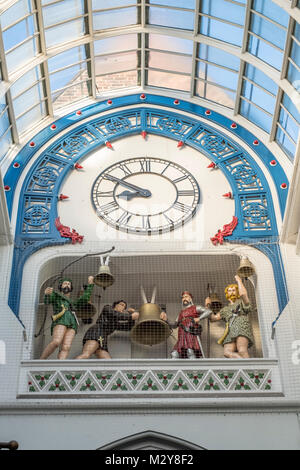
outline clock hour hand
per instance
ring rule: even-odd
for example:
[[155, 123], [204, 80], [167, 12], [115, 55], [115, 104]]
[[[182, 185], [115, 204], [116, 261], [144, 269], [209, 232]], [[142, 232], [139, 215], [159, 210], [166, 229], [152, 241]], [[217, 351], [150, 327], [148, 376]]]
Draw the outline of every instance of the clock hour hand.
[[127, 200], [130, 200], [136, 197], [140, 197], [142, 196], [140, 192], [123, 191], [123, 192], [117, 195], [117, 198], [123, 198]]
[[138, 193], [142, 196], [145, 197], [149, 197], [152, 195], [150, 191], [146, 189], [142, 188], [120, 179], [111, 175], [107, 175], [106, 174], [105, 179], [118, 183], [123, 186], [134, 191]]

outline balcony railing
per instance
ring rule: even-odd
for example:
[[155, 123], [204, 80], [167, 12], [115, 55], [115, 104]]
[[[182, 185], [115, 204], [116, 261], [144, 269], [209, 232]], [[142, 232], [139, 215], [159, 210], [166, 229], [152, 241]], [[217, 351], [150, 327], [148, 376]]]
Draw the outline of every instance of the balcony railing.
[[264, 396], [283, 396], [277, 359], [232, 359], [174, 360], [146, 360], [142, 359], [134, 360], [68, 360], [64, 361], [42, 360], [22, 361], [20, 371], [18, 398], [40, 399], [63, 398], [116, 398], [178, 397], [188, 397], [186, 398], [245, 396], [255, 397]]

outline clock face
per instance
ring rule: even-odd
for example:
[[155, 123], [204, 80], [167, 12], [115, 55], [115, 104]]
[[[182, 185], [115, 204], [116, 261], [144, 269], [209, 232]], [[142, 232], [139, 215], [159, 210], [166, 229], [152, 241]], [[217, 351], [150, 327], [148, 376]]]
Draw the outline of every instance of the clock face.
[[187, 222], [196, 212], [200, 198], [200, 193], [198, 185], [195, 179], [187, 170], [175, 163], [157, 158], [144, 157], [124, 160], [109, 167], [98, 176], [92, 188], [92, 200], [98, 216], [116, 229], [137, 234], [157, 234], [173, 230]]

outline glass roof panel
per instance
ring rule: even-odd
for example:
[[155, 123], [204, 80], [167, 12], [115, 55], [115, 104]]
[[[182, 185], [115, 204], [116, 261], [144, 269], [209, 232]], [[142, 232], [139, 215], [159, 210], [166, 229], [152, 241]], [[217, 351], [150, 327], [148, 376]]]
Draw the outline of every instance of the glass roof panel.
[[32, 13], [31, 1], [29, 0], [19, 0], [5, 11], [1, 14], [1, 21], [2, 29], [4, 29], [8, 26], [14, 23], [28, 14]]
[[243, 35], [243, 28], [238, 25], [224, 22], [217, 19], [206, 17], [202, 17], [200, 23], [200, 27], [199, 32], [204, 35], [235, 45], [240, 46], [242, 45]]
[[149, 51], [148, 60], [148, 65], [150, 68], [163, 69], [172, 71], [176, 72], [189, 73], [190, 75], [192, 68], [192, 60], [191, 56], [180, 55], [176, 55], [168, 52]]
[[45, 28], [49, 27], [61, 22], [66, 21], [81, 15], [84, 14], [84, 4], [83, 0], [65, 0], [53, 3], [43, 7], [43, 19]]
[[13, 99], [21, 94], [35, 83], [39, 81], [42, 77], [40, 67], [35, 67], [22, 76], [22, 79], [17, 80], [11, 87], [10, 90]]
[[289, 20], [289, 15], [281, 8], [272, 1], [270, 0], [254, 0], [252, 7], [254, 10], [260, 13], [287, 28]]
[[112, 10], [105, 10], [98, 12], [94, 12], [93, 17], [93, 26], [95, 30], [104, 30], [112, 28], [122, 27], [130, 25], [136, 25], [138, 22], [138, 12], [137, 7], [129, 7], [127, 8], [118, 9]]
[[96, 76], [101, 75], [119, 72], [128, 70], [137, 69], [137, 56], [136, 51], [128, 52], [116, 53], [107, 55], [97, 56], [95, 58], [95, 70]]
[[135, 87], [140, 85], [140, 75], [138, 71], [134, 70], [130, 71], [126, 71], [120, 72], [116, 74], [109, 74], [101, 76], [96, 76], [96, 89], [98, 93], [105, 92], [112, 90], [118, 89]]
[[201, 13], [208, 15], [212, 17], [221, 19], [242, 26], [244, 25], [245, 13], [245, 6], [237, 1], [231, 2], [227, 0], [201, 0], [200, 14]]
[[246, 64], [244, 75], [250, 80], [254, 82], [261, 87], [267, 90], [275, 96], [276, 96], [278, 89], [278, 87], [272, 79], [267, 76], [267, 75], [257, 68], [249, 64]]
[[276, 69], [279, 70], [281, 69], [283, 57], [283, 52], [275, 48], [270, 44], [254, 36], [250, 35], [248, 45], [248, 51], [255, 56]]
[[250, 30], [258, 36], [276, 46], [282, 50], [284, 49], [285, 42], [286, 36], [286, 30], [280, 27], [266, 19], [262, 18], [262, 17], [255, 14], [251, 14], [251, 21]]
[[83, 18], [78, 18], [80, 19], [73, 20], [69, 22], [53, 27], [49, 29], [45, 30], [45, 35], [46, 43], [47, 47], [51, 47], [57, 45], [61, 43], [68, 42], [77, 39], [85, 34], [85, 26]]
[[138, 45], [138, 41], [137, 34], [125, 34], [127, 35], [115, 36], [95, 41], [94, 44], [94, 50], [96, 55], [105, 54], [130, 50], [137, 49]]
[[198, 46], [198, 50], [197, 57], [203, 60], [205, 60], [215, 64], [229, 68], [238, 72], [240, 67], [240, 62], [239, 58], [228, 53], [221, 49], [215, 47], [200, 43]]
[[192, 31], [194, 28], [194, 11], [190, 9], [190, 11], [182, 9], [163, 8], [156, 6], [149, 6], [149, 24], [158, 26], [162, 26], [167, 27]]
[[[299, 118], [295, 102], [295, 91], [289, 91], [287, 82], [283, 93], [278, 73], [270, 72], [270, 66], [280, 72], [283, 63], [286, 79], [299, 91], [300, 73], [300, 26], [288, 13], [291, 3], [285, 9], [271, 0], [133, 0], [41, 0], [41, 9], [37, 0], [12, 0], [9, 7], [0, 16], [3, 46], [0, 51], [1, 76], [9, 90], [7, 103], [0, 114], [0, 145], [5, 147], [4, 140], [11, 145], [13, 137], [18, 143], [18, 131], [22, 133], [38, 120], [60, 107], [87, 96], [91, 98], [115, 90], [141, 86], [186, 92], [188, 97], [199, 98], [220, 104], [239, 113], [272, 136], [291, 159], [298, 135]], [[283, 94], [283, 99], [279, 106], [279, 99]]]
[[109, 0], [109, 2], [106, 0], [92, 0], [92, 8], [93, 10], [102, 9], [113, 8], [126, 6], [133, 5], [141, 2], [137, 0]]
[[191, 85], [191, 81], [190, 76], [171, 73], [167, 73], [162, 71], [152, 70], [151, 69], [147, 71], [147, 81], [148, 85], [161, 88], [163, 83], [163, 87], [166, 88], [183, 91], [190, 92]]
[[271, 116], [267, 114], [261, 109], [254, 105], [244, 100], [241, 100], [241, 102], [240, 113], [250, 121], [254, 122], [256, 125], [260, 127], [267, 132], [270, 132], [272, 123], [272, 116]]
[[235, 92], [229, 91], [231, 90], [226, 90], [221, 87], [214, 86], [214, 85], [204, 81], [196, 80], [196, 89], [195, 91], [197, 96], [201, 97], [213, 102], [216, 102], [226, 107], [230, 108], [234, 108], [235, 96]]
[[173, 7], [184, 8], [193, 9], [194, 11], [195, 5], [195, 0], [149, 0], [148, 3], [153, 4], [160, 5], [168, 7]]
[[193, 50], [193, 42], [190, 40], [179, 38], [177, 37], [158, 34], [148, 34], [148, 45], [150, 49], [164, 50], [172, 52], [176, 52], [186, 54], [192, 54]]

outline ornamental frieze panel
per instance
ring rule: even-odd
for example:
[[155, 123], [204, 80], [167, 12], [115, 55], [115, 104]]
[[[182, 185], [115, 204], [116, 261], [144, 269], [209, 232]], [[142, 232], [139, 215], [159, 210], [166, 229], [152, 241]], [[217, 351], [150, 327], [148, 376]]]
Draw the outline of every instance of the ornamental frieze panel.
[[271, 232], [272, 228], [271, 218], [266, 195], [262, 192], [261, 194], [248, 196], [239, 196], [241, 211], [242, 209], [242, 217], [243, 229], [248, 232], [257, 232], [255, 231]]
[[197, 128], [197, 132], [190, 137], [190, 140], [199, 147], [199, 149], [203, 150], [214, 159], [218, 160], [222, 160], [227, 157], [232, 156], [240, 152], [238, 148], [231, 142], [223, 136], [204, 127]]
[[244, 361], [231, 361], [230, 365], [224, 360], [216, 359], [214, 366], [203, 360], [198, 361], [191, 367], [189, 363], [183, 365], [165, 360], [158, 365], [151, 361], [144, 361], [137, 367], [132, 360], [132, 366], [116, 364], [120, 361], [111, 361], [107, 366], [102, 364], [88, 366], [87, 363], [70, 366], [71, 361], [64, 361], [64, 365], [59, 365], [49, 362], [48, 367], [44, 369], [33, 361], [22, 364], [19, 391], [19, 398], [54, 398], [60, 396], [74, 398], [95, 397], [112, 398], [124, 396], [133, 397], [164, 396], [164, 394], [170, 398], [178, 396], [195, 397], [201, 397], [252, 396], [276, 396], [283, 395], [277, 361], [265, 359], [252, 361], [250, 366]]

